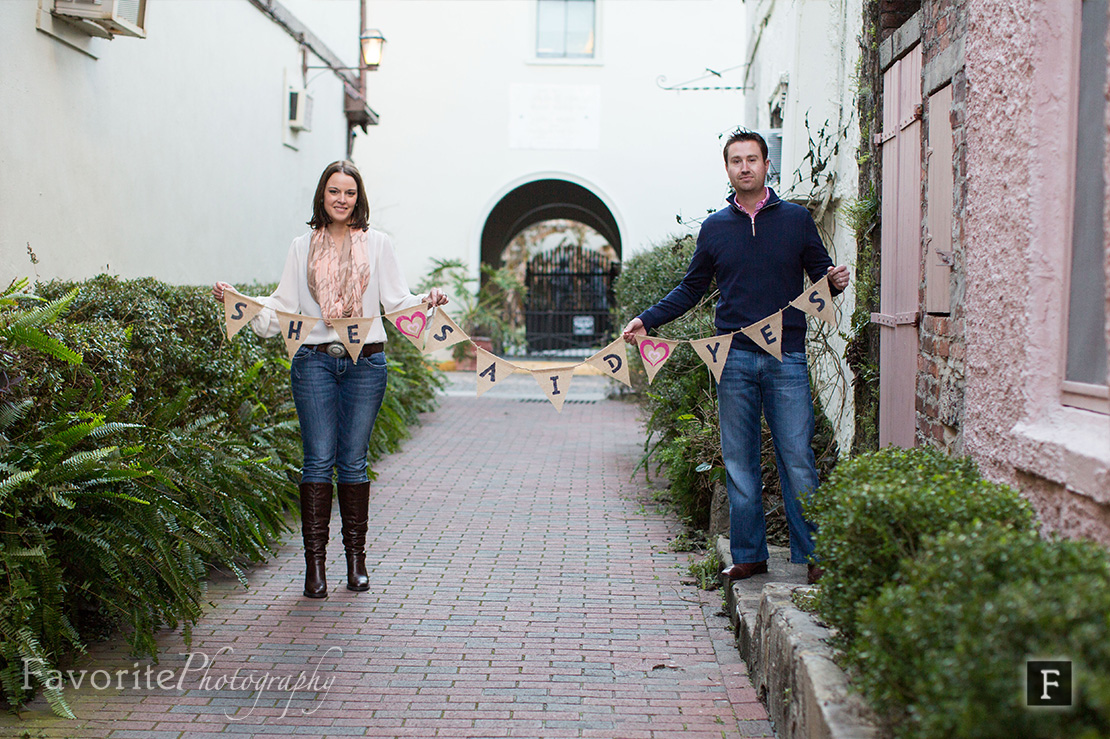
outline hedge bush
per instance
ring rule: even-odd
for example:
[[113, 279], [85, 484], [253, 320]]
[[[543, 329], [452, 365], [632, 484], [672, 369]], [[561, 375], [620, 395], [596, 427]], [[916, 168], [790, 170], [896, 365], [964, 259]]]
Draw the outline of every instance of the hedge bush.
[[916, 557], [924, 536], [940, 534], [954, 526], [971, 524], [978, 520], [995, 521], [1016, 529], [1031, 530], [1034, 522], [1032, 507], [1011, 488], [983, 480], [972, 459], [952, 457], [936, 450], [889, 448], [865, 454], [841, 463], [805, 506], [818, 528], [815, 553], [825, 567], [820, 589], [819, 610], [824, 620], [837, 629], [843, 644], [852, 644], [858, 635], [858, 611], [877, 595], [885, 583], [901, 581], [901, 564]]
[[[992, 521], [978, 521], [967, 527], [922, 538], [916, 558], [903, 562], [901, 582], [888, 584], [858, 612], [858, 647], [853, 650], [853, 662], [859, 673], [858, 684], [899, 737], [1110, 737], [1110, 557], [1105, 549], [1091, 542], [1043, 540], [1034, 531]], [[1061, 658], [1073, 660], [1074, 707], [1066, 711], [1031, 709], [1026, 705], [1025, 660]]]
[[[38, 285], [34, 296], [24, 293], [25, 282], [11, 285], [0, 297], [0, 683], [5, 701], [17, 707], [33, 696], [23, 688], [24, 663], [58, 714], [70, 715], [60, 690], [49, 685], [48, 673], [89, 641], [123, 627], [137, 655], [156, 655], [155, 629], [183, 625], [186, 633], [201, 613], [205, 574], [210, 566], [229, 570], [247, 584], [241, 565], [270, 555], [273, 540], [288, 529], [284, 517], [294, 507], [301, 446], [288, 384], [288, 361], [280, 339], [261, 341], [244, 329], [230, 343], [221, 334], [222, 313], [205, 288], [172, 287], [149, 279], [128, 281], [102, 276], [86, 282]], [[371, 444], [374, 456], [395, 449], [420, 411], [429, 409], [438, 380], [407, 341], [390, 341], [390, 388]]]

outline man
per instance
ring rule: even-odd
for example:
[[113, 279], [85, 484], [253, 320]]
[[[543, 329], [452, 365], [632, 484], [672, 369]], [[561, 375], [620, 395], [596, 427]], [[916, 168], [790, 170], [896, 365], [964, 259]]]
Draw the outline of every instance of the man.
[[767, 145], [759, 133], [739, 130], [727, 140], [723, 153], [733, 193], [728, 199], [728, 207], [709, 216], [702, 225], [694, 254], [683, 281], [662, 300], [629, 322], [624, 329], [624, 340], [635, 343], [651, 329], [666, 324], [693, 308], [715, 277], [720, 293], [714, 320], [719, 333], [735, 332], [783, 309], [781, 363], [742, 333], [734, 336], [718, 389], [720, 429], [730, 507], [730, 547], [734, 565], [725, 571], [732, 581], [767, 572], [767, 550], [760, 468], [760, 417], [765, 414], [773, 439], [790, 536], [791, 562], [808, 564], [808, 580], [815, 583], [822, 571], [812, 560], [814, 526], [805, 519], [799, 501], [818, 486], [814, 454], [811, 447], [815, 423], [805, 352], [806, 315], [787, 305], [803, 291], [805, 273], [816, 283], [827, 274], [834, 295], [844, 290], [850, 280], [847, 266], [834, 266], [805, 207], [781, 201], [764, 183], [769, 165]]

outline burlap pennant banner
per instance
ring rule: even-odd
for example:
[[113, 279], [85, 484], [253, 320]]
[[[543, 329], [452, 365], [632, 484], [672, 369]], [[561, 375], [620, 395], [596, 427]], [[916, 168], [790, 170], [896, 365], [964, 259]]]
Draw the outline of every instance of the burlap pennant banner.
[[781, 342], [782, 330], [782, 311], [778, 311], [773, 315], [743, 329], [742, 332], [750, 338], [759, 346], [781, 362], [782, 358]]
[[677, 345], [684, 342], [658, 338], [645, 338], [639, 339], [638, 346], [640, 356], [647, 374], [649, 385], [651, 384], [655, 376], [662, 367], [672, 356]]
[[477, 393], [478, 397], [519, 369], [516, 366], [481, 348], [476, 346], [476, 375]]
[[363, 345], [374, 324], [378, 320], [377, 316], [366, 318], [362, 317], [347, 319], [332, 319], [331, 324], [339, 337], [339, 341], [345, 345], [352, 360], [357, 362]]
[[292, 359], [297, 350], [306, 340], [310, 332], [321, 319], [297, 314], [288, 313], [281, 311], [275, 311], [281, 327], [281, 334], [285, 342], [289, 358]]
[[790, 305], [808, 314], [816, 317], [835, 328], [836, 324], [836, 319], [828, 277], [826, 276], [812, 286], [794, 301]]
[[264, 306], [260, 303], [238, 293], [233, 290], [226, 290], [224, 303], [226, 332], [229, 339], [233, 338], [236, 333], [261, 311]]
[[709, 368], [717, 382], [720, 382], [722, 372], [726, 362], [731, 344], [733, 334], [730, 333], [697, 340], [693, 340], [689, 342], [694, 350]]
[[627, 345], [623, 338], [618, 338], [604, 349], [587, 360], [586, 364], [599, 370], [608, 376], [619, 381], [627, 386], [631, 387], [626, 350]]
[[437, 309], [434, 314], [425, 331], [424, 353], [429, 353], [441, 349], [445, 349], [470, 338], [450, 317], [443, 309]]
[[420, 350], [424, 350], [425, 334], [428, 322], [422, 305], [386, 314], [385, 318], [393, 323], [400, 333], [404, 336]]
[[571, 365], [570, 367], [558, 367], [540, 370], [532, 370], [531, 373], [556, 409], [560, 413], [576, 367]]

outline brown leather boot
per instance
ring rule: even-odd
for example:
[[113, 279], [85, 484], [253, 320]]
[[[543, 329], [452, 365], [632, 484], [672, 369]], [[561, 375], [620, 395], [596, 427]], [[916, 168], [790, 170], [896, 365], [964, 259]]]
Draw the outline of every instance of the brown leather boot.
[[326, 573], [326, 547], [328, 542], [332, 495], [332, 483], [309, 482], [300, 484], [300, 501], [306, 568], [304, 595], [310, 598], [323, 598], [327, 596]]
[[341, 483], [337, 484], [339, 506], [342, 523], [342, 534], [347, 564], [347, 589], [358, 592], [369, 590], [368, 575], [365, 564], [365, 543], [368, 526], [368, 504], [370, 482], [358, 483]]

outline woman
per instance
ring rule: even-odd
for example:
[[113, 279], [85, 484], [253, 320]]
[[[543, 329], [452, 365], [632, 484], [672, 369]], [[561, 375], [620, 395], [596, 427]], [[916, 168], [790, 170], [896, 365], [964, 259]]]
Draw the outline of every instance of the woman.
[[[327, 597], [325, 562], [331, 510], [333, 469], [336, 477], [349, 591], [366, 591], [369, 587], [365, 558], [369, 489], [366, 465], [369, 438], [386, 389], [385, 329], [381, 321], [375, 322], [357, 361], [353, 362], [329, 320], [375, 316], [425, 303], [431, 308], [448, 302], [438, 287], [421, 297], [411, 294], [390, 240], [385, 234], [368, 228], [369, 206], [360, 174], [350, 161], [335, 161], [322, 172], [315, 194], [309, 232], [293, 240], [277, 290], [267, 298], [257, 298], [265, 307], [250, 323], [257, 335], [270, 338], [281, 331], [275, 310], [321, 318], [291, 360], [291, 385], [300, 424], [304, 455], [300, 500], [306, 567], [304, 595], [310, 598]], [[229, 283], [217, 282], [212, 290], [215, 299], [222, 302]]]

